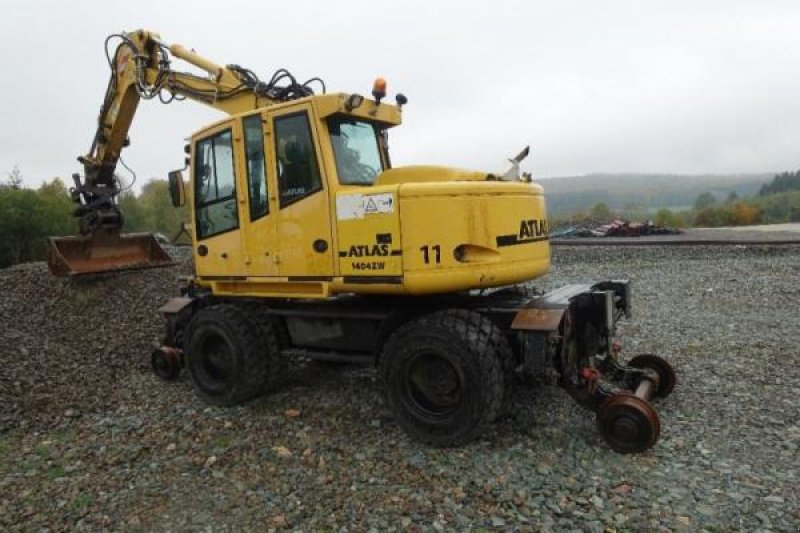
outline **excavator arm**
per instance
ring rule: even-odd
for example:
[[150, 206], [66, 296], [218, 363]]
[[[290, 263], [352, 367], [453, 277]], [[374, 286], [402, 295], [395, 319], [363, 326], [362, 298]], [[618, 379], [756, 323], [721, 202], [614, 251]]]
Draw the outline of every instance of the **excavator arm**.
[[[141, 99], [158, 99], [162, 103], [188, 99], [202, 103], [230, 114], [261, 108], [280, 102], [312, 95], [311, 83], [317, 82], [325, 90], [323, 81], [316, 77], [300, 84], [286, 69], [278, 69], [267, 82], [263, 82], [251, 71], [237, 65], [221, 66], [178, 44], [167, 45], [157, 33], [144, 30], [112, 35], [106, 39], [106, 53], [111, 73], [99, 115], [97, 127], [89, 152], [77, 158], [84, 168], [83, 176], [73, 174], [72, 200], [77, 204], [74, 214], [78, 219], [81, 237], [50, 238], [50, 268], [53, 273], [60, 276], [157, 266], [171, 263], [169, 257], [150, 234], [120, 235], [124, 220], [116, 201], [123, 187], [115, 172], [123, 148], [129, 144], [128, 133]], [[205, 76], [173, 69], [173, 58], [179, 59], [204, 71]], [[114, 38], [120, 41], [112, 56], [108, 51], [109, 44]]]

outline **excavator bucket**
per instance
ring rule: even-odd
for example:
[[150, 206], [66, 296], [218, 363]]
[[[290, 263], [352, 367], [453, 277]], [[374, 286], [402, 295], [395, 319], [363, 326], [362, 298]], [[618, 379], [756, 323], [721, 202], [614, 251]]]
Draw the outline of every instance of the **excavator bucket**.
[[146, 233], [121, 234], [113, 231], [98, 231], [91, 236], [49, 237], [48, 265], [54, 276], [62, 277], [95, 274], [126, 270], [136, 270], [168, 266], [174, 264], [172, 258], [166, 253], [152, 234]]

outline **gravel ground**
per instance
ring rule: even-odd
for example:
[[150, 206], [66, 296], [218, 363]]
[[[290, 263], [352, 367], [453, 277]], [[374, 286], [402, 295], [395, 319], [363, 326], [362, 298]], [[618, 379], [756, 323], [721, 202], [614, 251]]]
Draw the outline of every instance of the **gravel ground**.
[[409, 440], [384, 409], [373, 369], [356, 367], [330, 368], [313, 363], [299, 364], [282, 390], [235, 409], [209, 408], [196, 399], [185, 376], [175, 384], [162, 383], [149, 372], [149, 352], [162, 336], [157, 307], [176, 290], [180, 267], [134, 273], [87, 282], [52, 279], [41, 263], [0, 271], [0, 529], [223, 530], [283, 529], [410, 530], [516, 529], [525, 530], [757, 530], [796, 531], [800, 522], [800, 468], [797, 384], [800, 380], [800, 318], [800, 247], [561, 247], [554, 248], [554, 270], [539, 284], [547, 288], [570, 282], [625, 277], [634, 280], [634, 318], [621, 330], [625, 353], [656, 352], [675, 362], [680, 382], [673, 395], [657, 404], [662, 422], [662, 439], [647, 453], [631, 456], [611, 453], [597, 432], [592, 415], [574, 405], [562, 390], [547, 384], [517, 392], [514, 416], [500, 422], [482, 440], [459, 449], [435, 450]]

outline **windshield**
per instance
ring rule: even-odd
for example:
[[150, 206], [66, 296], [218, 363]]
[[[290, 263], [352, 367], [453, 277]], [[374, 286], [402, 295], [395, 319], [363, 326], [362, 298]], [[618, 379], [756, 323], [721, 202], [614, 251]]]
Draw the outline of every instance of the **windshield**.
[[339, 181], [341, 184], [360, 185], [372, 185], [378, 175], [383, 169], [376, 130], [372, 123], [346, 118], [333, 118], [328, 121], [331, 141], [333, 147]]

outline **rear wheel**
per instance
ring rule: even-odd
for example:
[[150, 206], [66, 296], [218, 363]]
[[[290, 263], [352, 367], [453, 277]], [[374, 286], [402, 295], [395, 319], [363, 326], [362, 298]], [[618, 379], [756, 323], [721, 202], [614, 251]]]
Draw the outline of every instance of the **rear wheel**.
[[212, 405], [225, 406], [235, 405], [259, 395], [267, 378], [268, 366], [264, 350], [266, 342], [263, 330], [258, 322], [250, 319], [246, 313], [232, 305], [221, 304], [203, 308], [196, 313], [188, 327], [185, 341], [187, 362], [195, 390], [204, 401]]
[[504, 369], [497, 346], [507, 347], [501, 332], [490, 320], [477, 313], [464, 310], [446, 310], [419, 318], [403, 326], [394, 333], [385, 346], [381, 361], [381, 374], [388, 403], [404, 430], [417, 439], [436, 446], [458, 446], [478, 437], [499, 414], [505, 390]]
[[247, 306], [246, 310], [260, 327], [263, 338], [262, 355], [266, 360], [267, 367], [261, 387], [262, 392], [270, 392], [278, 388], [285, 378], [288, 372], [288, 359], [281, 355], [281, 350], [288, 345], [288, 334], [285, 330], [285, 325], [268, 314], [262, 305]]

